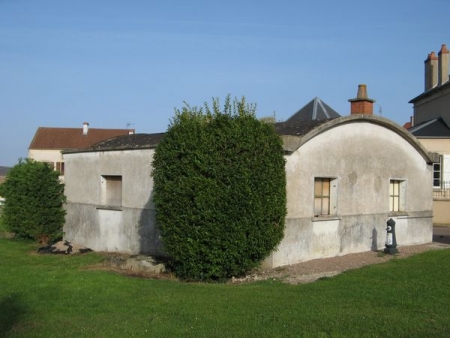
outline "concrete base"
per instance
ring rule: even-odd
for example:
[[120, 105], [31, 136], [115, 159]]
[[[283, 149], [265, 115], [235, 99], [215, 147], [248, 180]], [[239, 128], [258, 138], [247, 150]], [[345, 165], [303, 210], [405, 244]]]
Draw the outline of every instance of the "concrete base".
[[397, 254], [398, 252], [397, 248], [396, 247], [392, 247], [388, 248], [387, 247], [384, 249], [384, 253], [389, 254]]

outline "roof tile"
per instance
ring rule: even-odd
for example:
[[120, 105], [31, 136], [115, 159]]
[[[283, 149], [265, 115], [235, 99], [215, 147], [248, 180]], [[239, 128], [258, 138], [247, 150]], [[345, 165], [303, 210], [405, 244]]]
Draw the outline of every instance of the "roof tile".
[[134, 133], [134, 129], [106, 129], [90, 128], [85, 136], [83, 133], [83, 128], [63, 128], [43, 127], [39, 127], [35, 134], [33, 139], [28, 149], [60, 149], [64, 150], [77, 149], [86, 149], [101, 141], [118, 136], [127, 135], [131, 132]]

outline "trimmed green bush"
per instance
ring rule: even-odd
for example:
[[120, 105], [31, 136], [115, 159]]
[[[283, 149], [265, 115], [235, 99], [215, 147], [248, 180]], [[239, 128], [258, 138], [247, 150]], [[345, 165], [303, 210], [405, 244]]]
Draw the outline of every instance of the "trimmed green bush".
[[1, 221], [4, 227], [10, 231], [15, 233], [17, 237], [35, 239], [45, 244], [50, 240], [55, 240], [62, 237], [62, 227], [64, 223], [65, 212], [63, 205], [66, 199], [64, 193], [64, 185], [58, 180], [59, 173], [55, 171], [46, 163], [34, 161], [30, 159], [22, 160], [8, 172], [5, 182], [0, 185], [0, 193], [5, 199]]
[[213, 99], [212, 110], [206, 103], [204, 108], [192, 108], [187, 105], [176, 112], [165, 136], [156, 149], [153, 161], [154, 194], [153, 199], [156, 209], [157, 221], [165, 251], [170, 255], [172, 267], [178, 277], [188, 280], [219, 280], [241, 275], [255, 267], [274, 250], [283, 237], [286, 211], [286, 186], [285, 165], [281, 138], [276, 133], [273, 125], [256, 120], [255, 105], [247, 105], [244, 98], [231, 102], [228, 95], [222, 112], [219, 108], [219, 99]]

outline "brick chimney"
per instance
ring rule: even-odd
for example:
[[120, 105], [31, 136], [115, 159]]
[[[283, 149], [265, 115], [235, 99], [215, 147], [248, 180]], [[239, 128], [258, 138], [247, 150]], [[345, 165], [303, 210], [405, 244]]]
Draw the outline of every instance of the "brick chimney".
[[449, 80], [449, 51], [446, 46], [445, 44], [442, 44], [441, 48], [438, 54], [438, 85], [442, 85], [443, 84]]
[[373, 103], [376, 101], [367, 97], [367, 86], [364, 84], [360, 84], [358, 87], [357, 98], [347, 100], [351, 103], [351, 114], [359, 114], [372, 115], [373, 113]]
[[431, 89], [437, 85], [438, 81], [438, 57], [436, 56], [434, 51], [429, 54], [428, 55], [427, 59], [424, 61], [425, 65], [425, 91], [427, 91]]
[[89, 124], [88, 122], [84, 122], [83, 125], [83, 135], [87, 135], [88, 134]]

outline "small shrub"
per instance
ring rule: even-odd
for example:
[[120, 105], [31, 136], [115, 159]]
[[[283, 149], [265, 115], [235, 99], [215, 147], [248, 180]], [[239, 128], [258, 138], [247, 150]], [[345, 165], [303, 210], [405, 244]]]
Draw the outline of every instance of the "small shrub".
[[181, 111], [177, 110], [166, 135], [157, 147], [153, 162], [154, 194], [153, 199], [156, 208], [157, 220], [165, 250], [171, 257], [174, 271], [178, 277], [191, 280], [218, 280], [241, 275], [258, 265], [277, 245], [283, 237], [286, 208], [286, 182], [282, 142], [273, 125], [259, 121], [255, 118], [255, 106], [246, 104], [244, 99], [232, 103], [228, 95], [223, 111], [220, 111], [218, 99], [213, 100], [212, 110], [206, 103], [204, 109], [192, 108], [187, 105]]
[[0, 187], [0, 193], [5, 199], [1, 221], [4, 227], [10, 231], [15, 233], [17, 237], [28, 238], [37, 240], [44, 244], [50, 240], [56, 240], [62, 236], [62, 227], [64, 223], [65, 212], [62, 205], [65, 203], [64, 186], [59, 180], [59, 173], [55, 171], [46, 163], [26, 159], [22, 160], [9, 171], [5, 181]]

